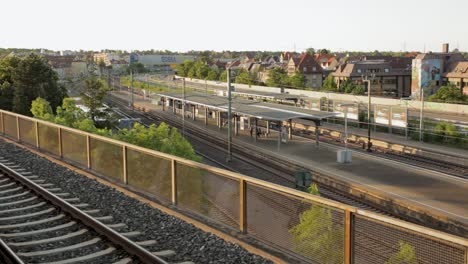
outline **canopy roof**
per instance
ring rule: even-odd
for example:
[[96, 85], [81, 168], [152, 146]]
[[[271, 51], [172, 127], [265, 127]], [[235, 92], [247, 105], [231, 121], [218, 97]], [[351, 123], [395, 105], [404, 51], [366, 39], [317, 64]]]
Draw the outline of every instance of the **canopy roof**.
[[[241, 115], [248, 116], [271, 121], [283, 121], [291, 119], [305, 119], [317, 121], [338, 115], [335, 113], [313, 110], [279, 104], [259, 102], [237, 98], [232, 98], [232, 112]], [[225, 112], [228, 110], [228, 102], [226, 97], [223, 97], [211, 95], [207, 95], [197, 92], [188, 92], [185, 97], [185, 101], [190, 104], [199, 105]], [[158, 96], [183, 101], [183, 95], [180, 93], [156, 93]]]

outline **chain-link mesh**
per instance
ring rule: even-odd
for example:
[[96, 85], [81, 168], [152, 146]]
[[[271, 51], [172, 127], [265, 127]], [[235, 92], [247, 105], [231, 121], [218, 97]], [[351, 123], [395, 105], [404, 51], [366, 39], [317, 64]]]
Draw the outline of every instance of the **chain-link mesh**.
[[379, 264], [384, 263], [395, 264], [399, 263], [438, 264], [465, 264], [465, 251], [461, 246], [445, 241], [440, 240], [396, 226], [376, 221], [363, 216], [356, 215], [354, 221], [354, 255], [355, 263], [360, 263]]
[[4, 130], [4, 133], [8, 136], [17, 139], [17, 131], [16, 118], [15, 116], [3, 113]]
[[178, 163], [176, 169], [177, 175], [177, 192], [178, 206], [182, 208], [191, 210], [201, 215], [238, 229], [239, 225], [239, 181], [215, 174], [205, 170], [191, 167]]
[[38, 124], [39, 142], [40, 148], [49, 152], [56, 155], [59, 155], [58, 132], [58, 128], [56, 127], [52, 127], [45, 124], [40, 123]]
[[171, 201], [171, 162], [170, 160], [143, 153], [132, 149], [127, 149], [127, 166], [128, 184], [155, 195], [159, 199], [169, 202]]
[[122, 146], [102, 141], [91, 137], [90, 140], [91, 169], [105, 176], [109, 177], [123, 181], [123, 150]]
[[247, 233], [266, 242], [290, 251], [294, 253], [298, 259], [311, 260], [320, 263], [343, 263], [344, 259], [344, 212], [330, 208], [321, 204], [304, 200], [304, 199], [266, 189], [248, 182], [247, 187]]
[[36, 134], [34, 122], [26, 119], [19, 118], [20, 136], [20, 140], [27, 143], [32, 145], [36, 145]]
[[62, 150], [62, 154], [64, 159], [68, 160], [83, 166], [87, 166], [87, 153], [86, 140], [86, 136], [75, 133], [63, 129], [61, 130]]

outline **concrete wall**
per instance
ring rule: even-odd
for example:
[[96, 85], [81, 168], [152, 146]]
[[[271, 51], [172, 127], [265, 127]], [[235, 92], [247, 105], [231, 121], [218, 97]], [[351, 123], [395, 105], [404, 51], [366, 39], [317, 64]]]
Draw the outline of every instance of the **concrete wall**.
[[[282, 92], [294, 95], [300, 95], [315, 98], [320, 98], [325, 97], [332, 100], [337, 100], [354, 102], [363, 104], [367, 104], [368, 100], [368, 96], [361, 96], [349, 94], [343, 94], [328, 92], [324, 92], [304, 90], [292, 89], [273, 87], [257, 86], [253, 85], [251, 86], [243, 84], [237, 84], [233, 83], [233, 87], [240, 89], [265, 92], [280, 93]], [[458, 114], [468, 114], [468, 105], [451, 104], [430, 102], [425, 102], [424, 109], [427, 110]], [[409, 108], [420, 109], [422, 103], [418, 101], [410, 101], [397, 99], [374, 97], [372, 97], [372, 103], [375, 104], [395, 106], [393, 105], [404, 106], [407, 104]], [[218, 86], [224, 88], [228, 85], [224, 82], [216, 81], [207, 81], [208, 85]], [[186, 82], [191, 83], [196, 83], [205, 84], [205, 80], [192, 79], [186, 78]]]

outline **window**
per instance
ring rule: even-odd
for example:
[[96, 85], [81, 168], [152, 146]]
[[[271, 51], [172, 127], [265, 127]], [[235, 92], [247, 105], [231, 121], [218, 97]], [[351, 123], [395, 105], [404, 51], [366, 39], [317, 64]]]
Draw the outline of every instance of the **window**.
[[303, 67], [303, 72], [306, 72], [307, 71], [307, 67]]
[[384, 73], [386, 73], [390, 72], [389, 71], [388, 67], [387, 69], [386, 67], [384, 71], [386, 72]]
[[360, 73], [362, 72], [361, 69], [358, 69], [357, 72]]
[[313, 67], [313, 71], [316, 71], [316, 67]]

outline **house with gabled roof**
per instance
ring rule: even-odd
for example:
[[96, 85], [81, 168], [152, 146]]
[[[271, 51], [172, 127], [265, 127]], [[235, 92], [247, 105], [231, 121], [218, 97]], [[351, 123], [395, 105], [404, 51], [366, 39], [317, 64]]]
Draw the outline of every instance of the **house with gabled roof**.
[[298, 57], [291, 57], [287, 65], [287, 71], [288, 75], [293, 76], [297, 71], [303, 73], [306, 78], [306, 87], [313, 88], [321, 88], [322, 86], [323, 74], [323, 70], [319, 63], [315, 59], [313, 56], [308, 53], [303, 53]]

